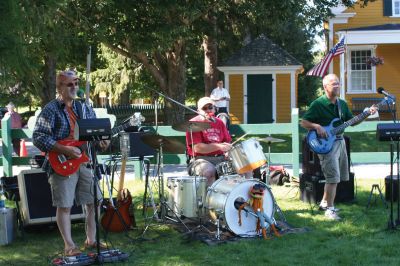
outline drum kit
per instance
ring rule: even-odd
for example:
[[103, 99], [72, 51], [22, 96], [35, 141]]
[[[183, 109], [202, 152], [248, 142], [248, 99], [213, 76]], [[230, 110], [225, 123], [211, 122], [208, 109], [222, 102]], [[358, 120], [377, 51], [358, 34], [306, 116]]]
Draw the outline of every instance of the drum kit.
[[[163, 152], [184, 153], [185, 145], [179, 141], [159, 135], [146, 135], [141, 137], [142, 141], [160, 152], [157, 162], [159, 170], [158, 176], [160, 205], [157, 218], [165, 221], [166, 219], [182, 223], [189, 232], [193, 231], [185, 224], [186, 218], [199, 224], [196, 228], [206, 228], [202, 225], [205, 221], [213, 223], [217, 228], [215, 236], [219, 240], [221, 228], [227, 229], [239, 237], [254, 237], [260, 234], [256, 231], [257, 217], [254, 213], [247, 213], [242, 219], [242, 225], [238, 224], [238, 211], [241, 204], [251, 201], [249, 192], [254, 185], [259, 184], [265, 187], [263, 199], [263, 212], [275, 222], [274, 216], [276, 209], [284, 219], [284, 217], [278, 206], [268, 185], [255, 178], [246, 179], [245, 174], [250, 172], [269, 163], [263, 152], [262, 147], [259, 141], [265, 142], [269, 145], [276, 142], [283, 142], [284, 140], [269, 137], [262, 139], [251, 138], [240, 142], [233, 145], [232, 149], [227, 152], [227, 160], [215, 166], [219, 177], [211, 186], [207, 188], [207, 178], [199, 176], [189, 176], [169, 177], [167, 181], [168, 197], [164, 195]], [[173, 125], [173, 129], [191, 134], [210, 128], [210, 123], [189, 121]]]

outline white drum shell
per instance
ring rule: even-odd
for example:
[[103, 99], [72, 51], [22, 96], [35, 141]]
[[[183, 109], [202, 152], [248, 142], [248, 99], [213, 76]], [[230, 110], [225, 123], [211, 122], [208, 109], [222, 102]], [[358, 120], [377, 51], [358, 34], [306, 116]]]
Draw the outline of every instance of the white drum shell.
[[[217, 180], [208, 190], [206, 199], [205, 208], [209, 210], [209, 214], [214, 223], [219, 217], [221, 225], [226, 227], [231, 231], [237, 235], [245, 237], [251, 237], [257, 235], [256, 229], [257, 219], [254, 215], [248, 214], [243, 210], [241, 211], [242, 225], [239, 227], [238, 220], [238, 209], [235, 208], [234, 204], [236, 199], [241, 198], [246, 202], [248, 202], [250, 197], [249, 192], [252, 186], [258, 183], [266, 185], [257, 179], [244, 179], [243, 177], [236, 175], [231, 176], [225, 176]], [[270, 189], [266, 186], [263, 199], [263, 206], [264, 212], [268, 217], [272, 218], [275, 211], [274, 199]]]
[[236, 170], [238, 174], [242, 174], [248, 172], [257, 168], [265, 164], [266, 162], [266, 158], [264, 153], [262, 147], [258, 141], [252, 138], [235, 145], [228, 153], [228, 154], [232, 161], [233, 165]]
[[[184, 216], [190, 218], [200, 217], [203, 216], [203, 205], [205, 201], [206, 193], [206, 182], [208, 180], [204, 177], [196, 177], [196, 186], [195, 183], [195, 176], [184, 176], [182, 177], [169, 177], [167, 182], [167, 186], [169, 190], [168, 204], [174, 212], [180, 216]], [[195, 199], [197, 194], [197, 200]]]

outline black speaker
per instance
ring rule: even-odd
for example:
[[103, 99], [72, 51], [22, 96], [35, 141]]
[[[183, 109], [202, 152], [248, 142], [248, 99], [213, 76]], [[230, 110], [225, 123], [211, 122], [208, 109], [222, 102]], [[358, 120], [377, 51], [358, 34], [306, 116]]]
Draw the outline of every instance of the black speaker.
[[[305, 202], [316, 203], [320, 202], [323, 196], [325, 183], [325, 178], [320, 176], [311, 175], [306, 173], [300, 174], [300, 199]], [[340, 182], [337, 187], [335, 202], [349, 202], [354, 200], [354, 173], [350, 172], [349, 177], [349, 181], [344, 182]]]
[[153, 149], [153, 148], [146, 144], [141, 140], [141, 137], [145, 135], [153, 135], [153, 133], [147, 132], [123, 132], [125, 133], [120, 133], [120, 145], [121, 153], [127, 152], [128, 157], [137, 157], [142, 158], [145, 156], [155, 156], [157, 151]]
[[[20, 206], [22, 218], [24, 226], [37, 224], [56, 223], [56, 208], [52, 206], [52, 199], [50, 185], [48, 182], [48, 174], [40, 169], [33, 169], [31, 170], [22, 170], [18, 176], [18, 183], [20, 199]], [[71, 212], [71, 220], [76, 220], [83, 219], [85, 216], [82, 207], [73, 205]]]
[[[390, 180], [391, 176], [389, 175], [385, 177], [385, 199], [388, 201], [392, 200], [391, 199], [391, 191]], [[396, 201], [397, 201], [398, 197], [398, 183], [397, 174], [395, 175], [393, 175], [393, 200]]]
[[[312, 151], [307, 143], [306, 138], [304, 138], [302, 142], [302, 172], [311, 175], [319, 176], [323, 176], [322, 172], [318, 155]], [[350, 173], [350, 138], [346, 136], [344, 136], [345, 141], [348, 160], [349, 171]]]

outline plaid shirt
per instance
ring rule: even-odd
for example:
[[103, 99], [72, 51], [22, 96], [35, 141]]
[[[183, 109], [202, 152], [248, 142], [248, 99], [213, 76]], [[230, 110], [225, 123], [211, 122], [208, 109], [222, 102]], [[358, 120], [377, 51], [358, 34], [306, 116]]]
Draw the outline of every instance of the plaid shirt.
[[[39, 149], [44, 152], [50, 151], [58, 140], [64, 139], [68, 137], [70, 133], [70, 120], [68, 112], [65, 108], [65, 104], [59, 99], [55, 99], [46, 105], [41, 112], [38, 117], [33, 131], [33, 144]], [[74, 100], [73, 105], [73, 110], [77, 117], [79, 117], [78, 107], [81, 106], [83, 107], [83, 116], [87, 118], [97, 118], [92, 108], [87, 106], [86, 104], [81, 104]]]

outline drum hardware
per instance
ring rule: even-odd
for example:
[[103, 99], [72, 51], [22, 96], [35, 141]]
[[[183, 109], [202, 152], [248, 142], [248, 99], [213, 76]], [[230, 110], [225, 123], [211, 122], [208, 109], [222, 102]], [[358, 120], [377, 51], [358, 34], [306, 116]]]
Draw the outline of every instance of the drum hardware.
[[[157, 161], [156, 163], [158, 171], [157, 174], [158, 183], [159, 203], [159, 208], [158, 212], [154, 212], [153, 216], [157, 221], [161, 221], [166, 222], [167, 219], [176, 222], [180, 222], [189, 232], [190, 230], [180, 217], [169, 205], [165, 197], [164, 182], [164, 175], [163, 170], [164, 166], [163, 161], [163, 155], [164, 145], [169, 152], [180, 152], [178, 151], [181, 147], [185, 147], [180, 142], [164, 137], [160, 135], [146, 135], [141, 137], [144, 142], [158, 151]], [[168, 216], [168, 212], [173, 213], [177, 220], [175, 220], [171, 217]], [[154, 217], [154, 214], [158, 214], [158, 218]]]
[[264, 171], [266, 176], [265, 179], [265, 183], [268, 185], [270, 181], [270, 173], [271, 157], [271, 144], [274, 143], [285, 142], [285, 140], [272, 137], [269, 135], [268, 137], [264, 138], [260, 138], [257, 140], [267, 143], [268, 147], [268, 157], [266, 167], [263, 168], [267, 168], [260, 172], [263, 173]]
[[208, 122], [204, 121], [205, 122], [193, 121], [186, 121], [188, 122], [184, 122], [172, 125], [172, 128], [175, 130], [183, 132], [186, 132], [191, 130], [193, 132], [199, 132], [204, 130], [210, 128], [210, 124]]

